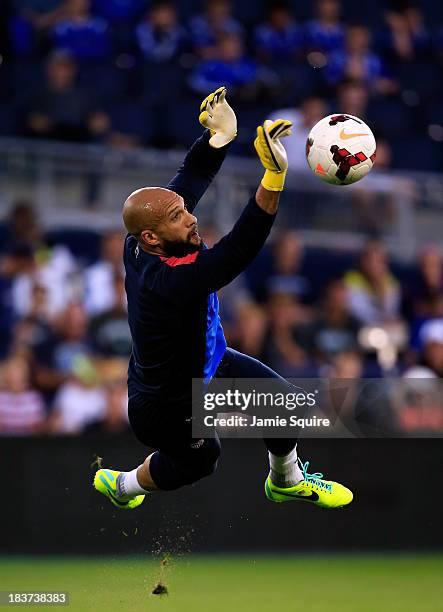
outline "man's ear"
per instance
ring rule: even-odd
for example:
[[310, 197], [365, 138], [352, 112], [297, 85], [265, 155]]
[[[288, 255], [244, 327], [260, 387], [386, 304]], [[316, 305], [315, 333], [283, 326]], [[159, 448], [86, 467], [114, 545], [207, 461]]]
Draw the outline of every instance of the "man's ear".
[[140, 234], [140, 238], [146, 245], [153, 246], [158, 246], [159, 244], [159, 240], [156, 234], [151, 230], [143, 230]]

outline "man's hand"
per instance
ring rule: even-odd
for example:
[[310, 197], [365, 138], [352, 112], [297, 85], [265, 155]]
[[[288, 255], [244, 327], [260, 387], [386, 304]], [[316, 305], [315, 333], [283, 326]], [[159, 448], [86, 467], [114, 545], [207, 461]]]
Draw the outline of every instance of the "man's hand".
[[285, 120], [279, 119], [275, 121], [266, 120], [262, 126], [258, 126], [257, 131], [257, 136], [254, 142], [255, 149], [266, 171], [261, 183], [264, 188], [269, 191], [282, 191], [283, 189], [288, 163], [286, 151], [279, 139], [291, 134], [292, 122]]
[[225, 99], [226, 91], [226, 87], [221, 87], [204, 99], [200, 107], [200, 111], [199, 122], [206, 128], [210, 130], [211, 136], [209, 143], [213, 148], [221, 148], [233, 140], [237, 135], [237, 121], [235, 113]]

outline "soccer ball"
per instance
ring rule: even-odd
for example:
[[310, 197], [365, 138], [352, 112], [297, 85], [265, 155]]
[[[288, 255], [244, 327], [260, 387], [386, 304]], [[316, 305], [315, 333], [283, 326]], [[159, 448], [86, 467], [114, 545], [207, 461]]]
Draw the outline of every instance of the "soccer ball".
[[338, 185], [345, 185], [355, 183], [367, 175], [373, 166], [376, 155], [376, 144], [374, 136], [370, 128], [359, 118], [351, 115], [341, 114], [327, 116], [319, 121], [311, 130], [306, 143], [306, 155], [308, 164], [316, 176], [328, 183]]

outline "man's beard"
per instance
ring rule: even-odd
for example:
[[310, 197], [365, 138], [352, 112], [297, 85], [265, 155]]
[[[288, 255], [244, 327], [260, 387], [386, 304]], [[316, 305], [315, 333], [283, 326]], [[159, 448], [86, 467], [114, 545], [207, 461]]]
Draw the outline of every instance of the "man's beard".
[[202, 245], [202, 241], [198, 244], [194, 244], [190, 242], [180, 241], [174, 241], [164, 240], [163, 247], [168, 256], [177, 257], [182, 257], [200, 250]]

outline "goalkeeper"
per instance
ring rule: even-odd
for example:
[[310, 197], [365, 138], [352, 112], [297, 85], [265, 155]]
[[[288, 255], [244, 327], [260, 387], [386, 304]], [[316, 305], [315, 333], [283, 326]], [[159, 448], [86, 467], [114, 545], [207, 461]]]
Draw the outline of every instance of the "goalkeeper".
[[[193, 439], [191, 422], [192, 378], [277, 378], [287, 387], [289, 383], [259, 361], [227, 347], [219, 315], [217, 291], [243, 272], [264, 245], [275, 219], [288, 165], [285, 150], [279, 139], [290, 134], [291, 123], [285, 120], [269, 121], [258, 127], [254, 146], [265, 170], [261, 183], [230, 232], [209, 250], [203, 243], [193, 211], [222, 165], [230, 142], [236, 137], [237, 125], [235, 114], [225, 99], [226, 91], [222, 86], [203, 101], [199, 120], [206, 130], [191, 148], [176, 175], [166, 187], [146, 187], [133, 192], [124, 203], [123, 218], [128, 234], [125, 241], [124, 254], [129, 323], [133, 341], [133, 348], [128, 371], [129, 419], [134, 432], [142, 443], [155, 449], [139, 467], [127, 472], [100, 468], [95, 475], [93, 486], [119, 508], [131, 509], [141, 505], [147, 492], [158, 490], [172, 490], [197, 481], [215, 470], [220, 452], [219, 438]], [[321, 473], [308, 474], [308, 462], [302, 464], [297, 457], [295, 439], [264, 439], [270, 460], [270, 472], [264, 486], [267, 498], [276, 502], [304, 500], [326, 508], [342, 507], [352, 501], [352, 493], [341, 484], [324, 480]]]

